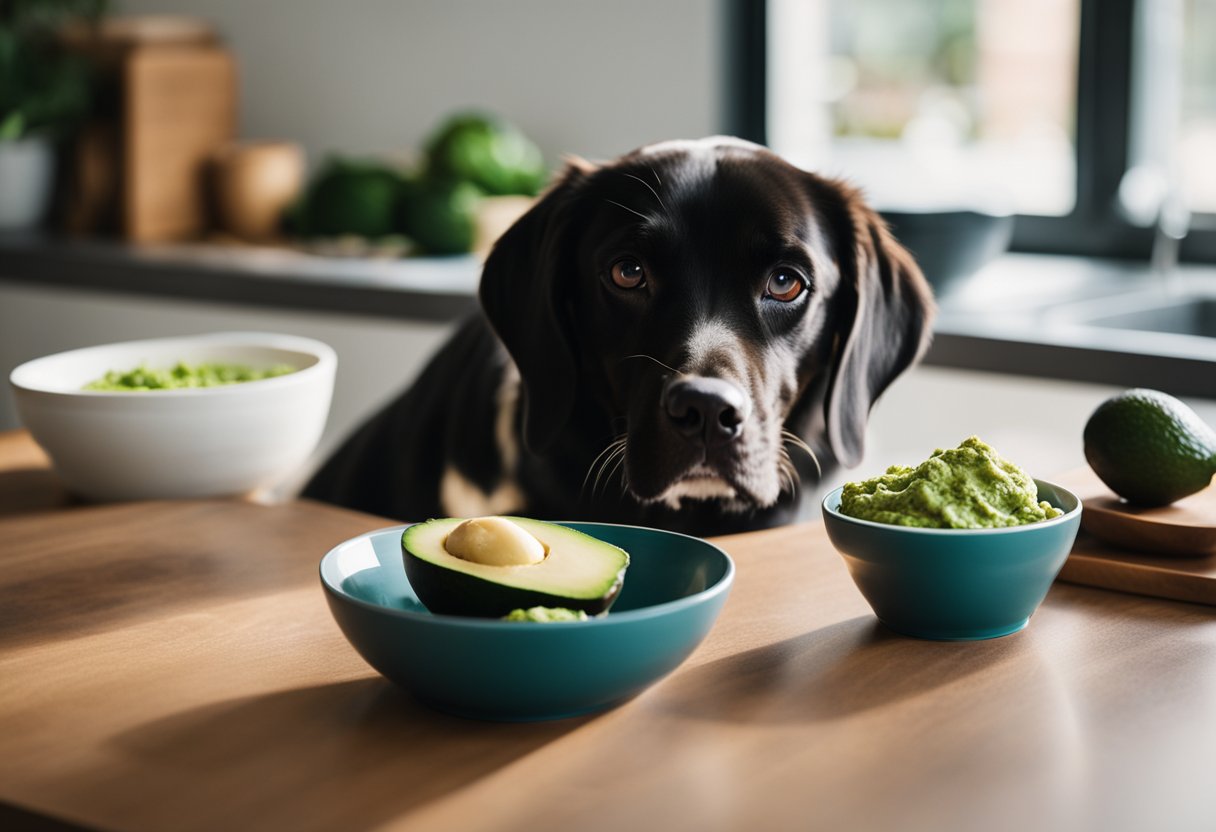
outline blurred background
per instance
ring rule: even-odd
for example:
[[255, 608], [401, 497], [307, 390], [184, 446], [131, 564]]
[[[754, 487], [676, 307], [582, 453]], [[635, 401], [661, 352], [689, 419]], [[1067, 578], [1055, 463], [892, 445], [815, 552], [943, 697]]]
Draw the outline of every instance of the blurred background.
[[[1160, 177], [1160, 188], [1201, 226], [1210, 226], [1216, 205], [1216, 50], [1216, 4], [1207, 0], [1118, 0], [1102, 3], [1073, 0], [776, 0], [769, 4], [769, 138], [774, 147], [806, 163], [827, 166], [861, 180], [883, 203], [915, 208], [962, 203], [1001, 207], [1039, 221], [1021, 223], [1015, 247], [1130, 256], [1136, 247], [1061, 240], [1065, 223], [1042, 222], [1045, 217], [1084, 220], [1095, 233], [1105, 219], [1109, 235], [1119, 225], [1115, 207], [1130, 213], [1143, 210], [1124, 178]], [[1110, 191], [1123, 183], [1122, 206]]]
[[[989, 425], [987, 437], [1030, 465], [1080, 461], [1079, 443], [1048, 421], [1081, 421], [1106, 388], [1150, 382], [1177, 394], [1216, 400], [1216, 346], [1216, 0], [512, 0], [345, 0], [0, 0], [0, 355], [6, 368], [47, 352], [125, 338], [225, 329], [286, 330], [333, 343], [342, 363], [325, 448], [408, 382], [472, 303], [481, 259], [497, 235], [525, 210], [566, 155], [605, 159], [652, 141], [730, 132], [766, 144], [798, 165], [859, 183], [921, 263], [943, 305], [934, 352], [875, 412], [877, 447], [952, 445]], [[900, 415], [959, 395], [969, 403], [913, 429]], [[1031, 397], [1054, 417], [1022, 426], [1008, 424], [1008, 408]], [[0, 393], [0, 429], [17, 423], [6, 391]], [[1077, 306], [1096, 297], [1126, 299], [1109, 308]]]

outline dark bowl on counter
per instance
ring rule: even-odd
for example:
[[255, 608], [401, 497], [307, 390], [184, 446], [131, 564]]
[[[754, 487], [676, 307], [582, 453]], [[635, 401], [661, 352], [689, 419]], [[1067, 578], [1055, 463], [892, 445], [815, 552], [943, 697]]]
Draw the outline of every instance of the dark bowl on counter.
[[932, 287], [936, 296], [943, 297], [958, 290], [969, 278], [989, 262], [1007, 250], [1013, 233], [1014, 216], [970, 209], [919, 211], [884, 210], [880, 212], [898, 241], [912, 253]]

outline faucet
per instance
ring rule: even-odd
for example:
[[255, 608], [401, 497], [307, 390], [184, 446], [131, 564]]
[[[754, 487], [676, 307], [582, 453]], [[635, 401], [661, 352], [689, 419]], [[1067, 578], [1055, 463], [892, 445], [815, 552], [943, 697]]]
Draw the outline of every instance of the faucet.
[[1135, 4], [1130, 152], [1134, 161], [1120, 181], [1116, 202], [1123, 216], [1134, 225], [1154, 230], [1150, 259], [1150, 270], [1159, 289], [1166, 294], [1176, 294], [1180, 291], [1179, 250], [1191, 224], [1191, 214], [1186, 204], [1178, 158], [1178, 142], [1183, 104], [1184, 74], [1182, 61], [1186, 25], [1185, 0], [1156, 0]]
[[1166, 295], [1181, 294], [1181, 283], [1178, 267], [1181, 244], [1189, 230], [1192, 216], [1176, 177], [1169, 176], [1159, 165], [1145, 162], [1135, 165], [1127, 170], [1120, 182], [1117, 201], [1120, 212], [1133, 225], [1154, 230], [1150, 258], [1150, 272], [1158, 288]]

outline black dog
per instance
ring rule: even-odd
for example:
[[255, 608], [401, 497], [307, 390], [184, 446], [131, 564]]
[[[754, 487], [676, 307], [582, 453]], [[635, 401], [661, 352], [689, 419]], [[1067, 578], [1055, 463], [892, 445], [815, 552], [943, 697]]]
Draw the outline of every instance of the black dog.
[[485, 263], [480, 292], [484, 314], [464, 324], [405, 394], [359, 429], [314, 476], [303, 495], [402, 520], [515, 513], [551, 519], [624, 522], [708, 535], [775, 525], [795, 518], [800, 482], [813, 484], [829, 466], [859, 462], [869, 408], [893, 379], [915, 362], [927, 343], [933, 304], [920, 270], [853, 188], [796, 169], [762, 147], [730, 138], [650, 145], [603, 166], [573, 161], [538, 204], [504, 234]]

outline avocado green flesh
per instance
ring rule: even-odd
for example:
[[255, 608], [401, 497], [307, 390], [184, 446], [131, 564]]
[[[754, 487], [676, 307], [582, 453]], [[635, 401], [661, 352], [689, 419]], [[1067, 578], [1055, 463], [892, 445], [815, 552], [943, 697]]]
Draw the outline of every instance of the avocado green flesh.
[[517, 622], [544, 623], [580, 621], [584, 621], [589, 618], [583, 610], [572, 610], [565, 608], [532, 607], [527, 609], [514, 609], [501, 620]]
[[180, 361], [170, 368], [149, 368], [145, 364], [126, 371], [110, 370], [101, 377], [86, 384], [83, 389], [112, 392], [213, 387], [271, 378], [292, 373], [296, 368], [283, 364], [264, 369], [258, 369], [245, 365], [214, 362], [191, 365]]
[[1062, 511], [1038, 499], [1036, 482], [1024, 471], [998, 454], [991, 446], [972, 436], [953, 449], [937, 449], [929, 459], [915, 467], [892, 465], [885, 474], [865, 481], [847, 483], [842, 490], [840, 508], [841, 514], [875, 522], [913, 527], [970, 529], [1007, 527], [1043, 521], [1061, 515]]
[[443, 546], [448, 535], [462, 520], [458, 518], [445, 518], [411, 526], [402, 535], [403, 560], [406, 573], [418, 598], [430, 611], [443, 614], [501, 617], [514, 610], [541, 607], [576, 609], [593, 615], [606, 611], [619, 593], [629, 559], [622, 549], [566, 527], [523, 518], [508, 518], [543, 543], [548, 553], [543, 561], [534, 565], [498, 566], [475, 563], [449, 554]]

